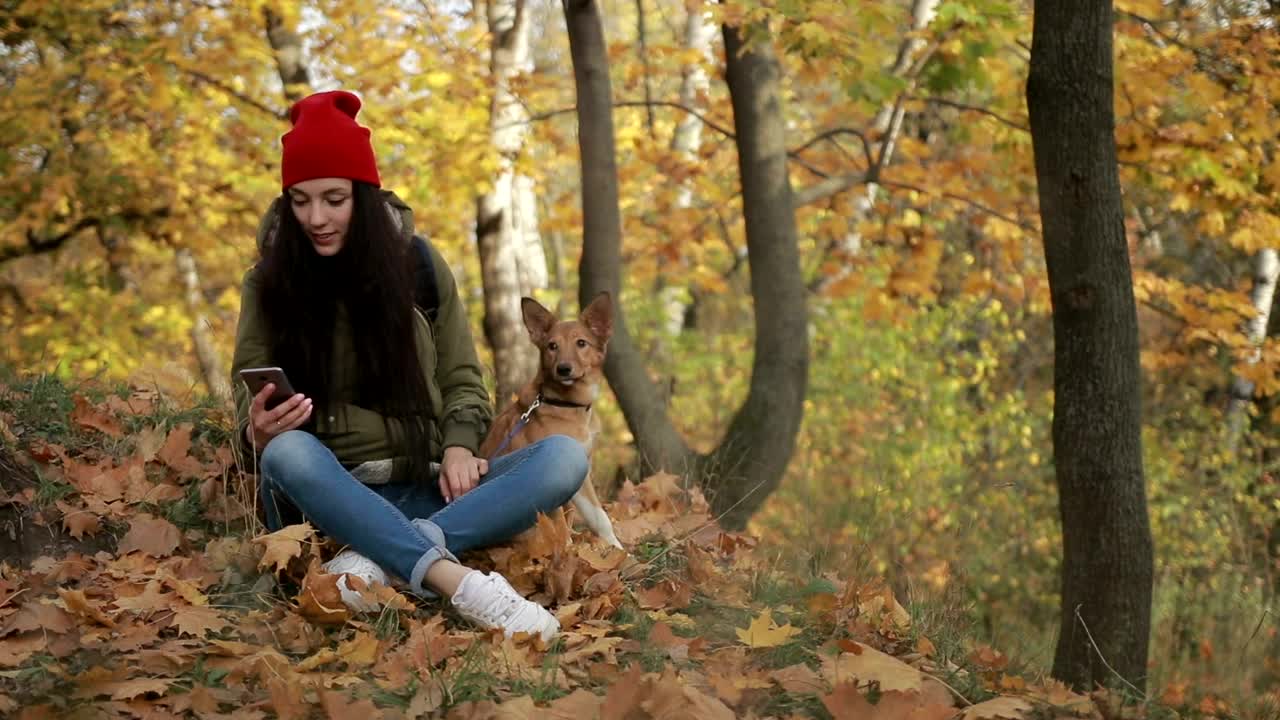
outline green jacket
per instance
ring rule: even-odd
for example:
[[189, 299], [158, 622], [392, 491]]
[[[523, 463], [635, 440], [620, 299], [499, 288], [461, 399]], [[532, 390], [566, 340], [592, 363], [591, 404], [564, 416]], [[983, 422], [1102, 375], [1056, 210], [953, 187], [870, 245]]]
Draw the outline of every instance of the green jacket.
[[[446, 447], [459, 446], [476, 452], [492, 417], [492, 408], [466, 314], [449, 265], [434, 247], [430, 247], [441, 302], [435, 323], [430, 323], [417, 311], [415, 339], [429, 393], [433, 420], [429, 429], [432, 457], [438, 460]], [[402, 479], [404, 457], [400, 421], [393, 419], [386, 425], [378, 412], [353, 404], [355, 391], [354, 374], [346, 371], [356, 363], [349, 318], [340, 306], [335, 319], [334, 386], [330, 388], [331, 407], [313, 409], [310, 429], [349, 469], [367, 461], [394, 459], [393, 479]], [[232, 368], [237, 436], [248, 458], [253, 454], [244, 438], [252, 398], [237, 373], [244, 368], [271, 366], [269, 335], [259, 303], [260, 281], [257, 264], [244, 275], [239, 319]], [[413, 237], [413, 212], [390, 191], [384, 191], [384, 199], [407, 245]], [[260, 221], [257, 237], [259, 252], [274, 239], [278, 221], [277, 199]]]

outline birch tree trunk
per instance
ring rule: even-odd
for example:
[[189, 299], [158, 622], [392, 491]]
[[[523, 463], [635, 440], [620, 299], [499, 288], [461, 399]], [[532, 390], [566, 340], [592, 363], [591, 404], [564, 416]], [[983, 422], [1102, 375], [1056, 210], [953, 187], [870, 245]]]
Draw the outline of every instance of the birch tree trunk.
[[211, 395], [223, 402], [230, 403], [232, 397], [226, 369], [223, 365], [218, 352], [218, 345], [212, 335], [207, 317], [202, 308], [203, 304], [197, 267], [192, 253], [186, 248], [178, 248], [175, 253], [175, 264], [184, 288], [184, 297], [193, 324], [191, 334], [193, 344], [202, 375]]
[[[876, 139], [870, 143], [869, 167], [866, 172], [833, 177], [802, 189], [796, 193], [795, 203], [797, 207], [821, 201], [860, 183], [866, 183], [855, 200], [847, 223], [849, 230], [842, 241], [830, 249], [853, 255], [861, 251], [862, 237], [858, 228], [866, 219], [874, 207], [879, 191], [878, 179], [881, 173], [892, 161], [905, 112], [902, 95], [894, 101], [887, 102], [879, 108], [866, 135]], [[891, 76], [909, 79], [908, 85], [903, 94], [908, 94], [913, 90], [927, 41], [919, 35], [934, 21], [940, 0], [914, 0], [912, 5], [910, 29], [899, 45], [894, 61], [889, 70]], [[815, 283], [813, 289], [819, 292], [846, 277], [849, 271], [843, 267], [837, 273], [821, 278]]]
[[486, 338], [493, 352], [496, 380], [496, 406], [500, 411], [536, 370], [537, 353], [527, 339], [520, 310], [520, 297], [547, 286], [547, 264], [537, 227], [537, 203], [532, 180], [516, 172], [515, 165], [527, 134], [527, 111], [511, 90], [513, 78], [531, 69], [529, 46], [530, 15], [524, 0], [490, 0], [487, 7], [491, 44], [491, 75], [494, 88], [490, 116], [490, 141], [499, 158], [499, 171], [491, 190], [477, 199], [477, 237], [485, 302], [484, 327]]
[[270, 6], [264, 5], [262, 10], [269, 44], [272, 49], [286, 102], [290, 105], [306, 96], [310, 91], [311, 83], [308, 68], [304, 61], [301, 39], [293, 28], [286, 25], [283, 16]]
[[[1280, 275], [1280, 255], [1275, 248], [1264, 248], [1256, 254], [1251, 300], [1255, 313], [1244, 328], [1251, 350], [1245, 362], [1250, 366], [1256, 365], [1261, 360], [1261, 346], [1266, 337], [1278, 279]], [[1236, 376], [1232, 382], [1227, 415], [1231, 450], [1235, 449], [1244, 431], [1255, 383], [1242, 376]]]
[[1082, 691], [1122, 684], [1145, 694], [1153, 577], [1153, 551], [1142, 461], [1139, 351], [1135, 301], [1127, 246], [1114, 135], [1112, 32], [1113, 14], [1111, 0], [1038, 0], [1035, 7], [1029, 78], [1026, 89], [1052, 307], [1055, 346], [1053, 444], [1063, 538], [1060, 627], [1052, 674]]
[[[701, 61], [690, 62], [683, 68], [678, 101], [686, 108], [699, 109], [699, 97], [705, 95], [709, 89], [709, 79], [703, 63], [711, 62], [711, 45], [716, 29], [702, 3], [697, 0], [686, 3], [687, 11], [683, 40], [684, 48], [697, 54]], [[663, 337], [675, 337], [684, 329], [688, 305], [686, 289], [665, 284], [665, 276], [669, 273], [659, 272], [657, 282], [663, 310]], [[703, 122], [691, 113], [681, 113], [671, 141], [670, 148], [688, 162], [693, 162], [700, 148]], [[688, 179], [680, 184], [675, 204], [678, 209], [687, 209], [693, 205], [693, 185]], [[666, 353], [664, 348], [659, 348], [658, 357], [664, 357]]]
[[[677, 433], [629, 335], [621, 307], [615, 310], [614, 332], [605, 371], [636, 441], [642, 468], [688, 474], [709, 496], [712, 510], [728, 528], [740, 528], [779, 484], [792, 454], [803, 411], [808, 367], [808, 345], [806, 303], [788, 173], [778, 66], [767, 37], [747, 52], [735, 28], [723, 28], [727, 59], [726, 74], [733, 106], [748, 250], [753, 268], [768, 269], [751, 273], [751, 288], [756, 324], [755, 356], [748, 396], [734, 416], [719, 446], [705, 457], [692, 452]], [[563, 0], [577, 91], [584, 222], [583, 252], [580, 267], [580, 302], [584, 305], [600, 290], [617, 293], [621, 286], [621, 224], [609, 73], [599, 6], [594, 0]]]

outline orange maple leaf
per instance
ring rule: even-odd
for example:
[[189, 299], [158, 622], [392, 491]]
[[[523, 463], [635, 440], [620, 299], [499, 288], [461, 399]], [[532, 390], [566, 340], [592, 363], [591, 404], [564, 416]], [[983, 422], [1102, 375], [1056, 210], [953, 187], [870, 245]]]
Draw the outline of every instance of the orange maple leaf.
[[77, 394], [73, 396], [74, 408], [71, 414], [71, 419], [75, 424], [85, 427], [96, 429], [114, 438], [122, 437], [124, 433], [122, 425], [103, 408], [93, 405], [83, 396]]

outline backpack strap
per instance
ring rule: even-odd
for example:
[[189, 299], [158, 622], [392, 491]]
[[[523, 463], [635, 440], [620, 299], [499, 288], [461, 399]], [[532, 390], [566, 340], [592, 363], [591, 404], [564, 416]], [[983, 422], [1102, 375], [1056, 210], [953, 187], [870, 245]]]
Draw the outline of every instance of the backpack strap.
[[415, 303], [427, 318], [428, 322], [434, 325], [438, 315], [440, 303], [439, 291], [431, 252], [427, 241], [421, 236], [415, 234], [412, 239], [412, 244], [415, 266], [414, 270], [415, 276]]

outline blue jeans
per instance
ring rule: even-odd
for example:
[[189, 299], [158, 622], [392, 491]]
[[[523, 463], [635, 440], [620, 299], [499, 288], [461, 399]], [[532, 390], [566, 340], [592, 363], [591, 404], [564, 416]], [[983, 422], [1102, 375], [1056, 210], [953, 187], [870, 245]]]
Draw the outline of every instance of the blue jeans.
[[554, 435], [493, 461], [477, 488], [447, 504], [434, 478], [367, 486], [352, 476], [313, 434], [294, 429], [272, 439], [264, 449], [260, 466], [259, 494], [269, 531], [281, 529], [288, 511], [298, 511], [326, 535], [366, 556], [390, 572], [408, 580], [412, 591], [434, 596], [422, 583], [429, 567], [440, 558], [456, 561], [457, 553], [506, 541], [535, 524], [538, 512], [548, 512], [568, 502], [579, 489], [588, 472], [588, 459], [582, 445], [568, 436]]

